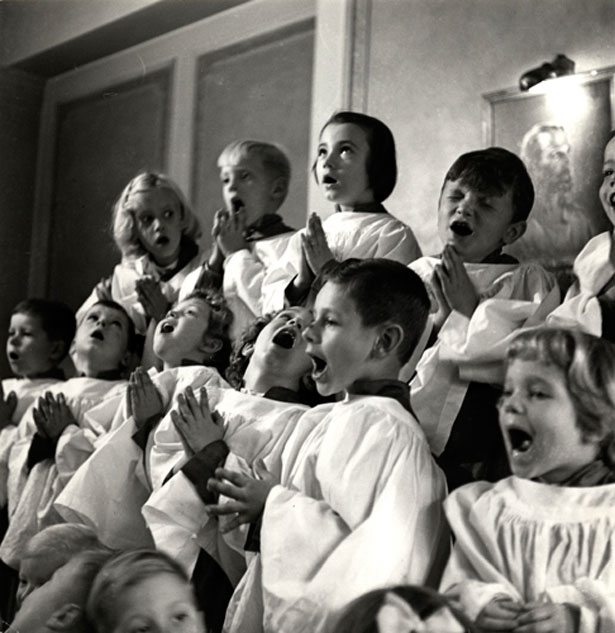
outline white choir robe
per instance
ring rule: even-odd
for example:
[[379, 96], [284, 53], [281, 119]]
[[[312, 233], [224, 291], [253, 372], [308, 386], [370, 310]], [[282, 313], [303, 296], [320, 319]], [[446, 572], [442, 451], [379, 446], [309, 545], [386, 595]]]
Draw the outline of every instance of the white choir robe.
[[[128, 416], [127, 404], [124, 398], [111, 425], [111, 431], [95, 452], [74, 475], [55, 502], [55, 510], [67, 521], [87, 524], [95, 529], [100, 540], [109, 547], [123, 549], [153, 545], [152, 538], [141, 514], [141, 508], [151, 493], [152, 488], [150, 479], [143, 466], [147, 457], [132, 438], [137, 429], [134, 419]], [[198, 397], [198, 391], [202, 386], [207, 388], [211, 406], [215, 406], [220, 390], [229, 387], [214, 368], [202, 366], [186, 366], [157, 372], [154, 368], [148, 372], [160, 395], [165, 413], [159, 426], [165, 421], [170, 422], [170, 412], [177, 403], [177, 396], [190, 385]], [[183, 457], [183, 452], [175, 452], [177, 460]], [[149, 436], [156, 435], [156, 429]]]
[[567, 292], [563, 302], [548, 316], [547, 321], [548, 325], [567, 327], [579, 327], [585, 331], [598, 337], [602, 336], [602, 314], [597, 295], [612, 278], [615, 274], [615, 269], [610, 259], [611, 235], [608, 231], [596, 236], [589, 241], [577, 256], [574, 262], [573, 269], [576, 278]]
[[[269, 270], [275, 267], [285, 251], [294, 232], [289, 232], [278, 235], [250, 242], [247, 247], [229, 255], [224, 262], [222, 291], [228, 306], [233, 313], [234, 317], [230, 332], [232, 340], [236, 340], [252, 321], [263, 314], [262, 288], [264, 279]], [[181, 289], [179, 299], [183, 298], [193, 291], [201, 272], [200, 267], [187, 277]]]
[[[191, 575], [200, 549], [204, 549], [218, 562], [233, 584], [237, 583], [245, 570], [243, 546], [247, 535], [247, 526], [233, 531], [226, 539], [220, 536], [217, 519], [206, 514], [203, 501], [188, 478], [180, 470], [150, 497], [142, 511], [158, 548], [167, 552], [182, 564]], [[274, 475], [280, 477], [280, 457], [289, 435], [306, 436], [314, 426], [314, 418], [301, 418], [309, 408], [305, 405], [278, 401], [233, 390], [227, 390], [218, 401], [215, 411], [224, 418], [224, 439], [230, 451], [224, 467], [253, 476], [251, 468], [257, 459], [266, 459]], [[239, 558], [229, 551], [229, 547], [240, 554]]]
[[[336, 260], [340, 261], [350, 258], [387, 258], [407, 264], [421, 256], [421, 252], [412, 229], [387, 213], [337, 211], [323, 221], [323, 228], [330, 248]], [[303, 230], [294, 234], [288, 243], [288, 247], [281, 257], [279, 263], [266, 274], [262, 284], [262, 313], [277, 311], [285, 307], [285, 292], [287, 287], [297, 274], [300, 266], [302, 250], [301, 237]]]
[[53, 502], [77, 470], [94, 451], [97, 445], [106, 434], [116, 411], [122, 400], [126, 385], [126, 380], [111, 381], [84, 377], [77, 377], [54, 385], [46, 390], [57, 396], [63, 394], [77, 424], [70, 424], [61, 434], [57, 442], [54, 460], [46, 459], [38, 463], [28, 472], [27, 467], [27, 457], [36, 428], [32, 414], [35, 403], [27, 410], [17, 430], [17, 436], [10, 452], [8, 486], [9, 527], [0, 547], [0, 558], [11, 567], [17, 568], [25, 546], [30, 537], [48, 525], [60, 522], [60, 518], [53, 508]]
[[31, 405], [37, 403], [39, 398], [51, 387], [64, 381], [53, 378], [10, 378], [2, 380], [2, 386], [5, 399], [13, 391], [17, 397], [17, 405], [12, 417], [12, 424], [0, 430], [0, 508], [7, 504], [8, 493], [7, 488], [8, 483], [9, 459], [11, 449], [18, 435], [17, 428], [22, 418]]
[[[112, 299], [124, 307], [134, 323], [136, 331], [140, 334], [146, 334], [148, 318], [139, 299], [136, 289], [136, 282], [146, 276], [152, 277], [160, 282], [160, 288], [167, 301], [172, 305], [177, 299], [182, 285], [190, 273], [196, 269], [200, 269], [204, 259], [204, 254], [200, 252], [171, 278], [165, 281], [160, 280], [160, 273], [148, 255], [132, 258], [123, 258], [122, 262], [114, 267], [111, 282], [111, 293]], [[77, 322], [79, 323], [89, 308], [99, 300], [95, 288], [76, 313]]]
[[455, 490], [445, 502], [445, 511], [456, 541], [441, 583], [441, 590], [452, 595], [473, 621], [484, 607], [497, 595], [507, 596], [518, 602], [534, 602], [570, 603], [579, 607], [581, 615], [579, 633], [607, 633], [615, 630], [615, 484], [586, 487], [559, 487], [512, 476], [494, 484], [483, 482], [472, 483]]
[[[479, 304], [470, 319], [453, 310], [440, 329], [437, 342], [423, 353], [416, 367], [416, 374], [411, 381], [411, 400], [413, 409], [424, 430], [434, 455], [441, 454], [447, 443], [451, 430], [471, 381], [497, 384], [503, 380], [503, 363], [506, 347], [518, 328], [541, 324], [546, 316], [559, 302], [560, 294], [554, 277], [537, 264], [479, 264], [465, 263], [464, 266], [479, 296]], [[434, 268], [442, 260], [432, 257], [424, 257], [408, 266], [422, 278], [432, 298], [432, 312], [438, 308], [430, 286]]]
[[330, 631], [332, 623], [346, 604], [366, 591], [392, 584], [436, 582], [448, 552], [448, 535], [441, 507], [446, 491], [445, 478], [433, 460], [422, 430], [412, 416], [397, 401], [386, 397], [353, 395], [338, 403], [321, 405], [303, 415], [317, 420], [313, 431], [306, 437], [301, 433], [290, 437], [282, 455], [281, 484], [272, 489], [265, 504], [261, 533], [261, 553], [252, 559], [230, 602], [224, 629], [230, 632], [320, 633]]

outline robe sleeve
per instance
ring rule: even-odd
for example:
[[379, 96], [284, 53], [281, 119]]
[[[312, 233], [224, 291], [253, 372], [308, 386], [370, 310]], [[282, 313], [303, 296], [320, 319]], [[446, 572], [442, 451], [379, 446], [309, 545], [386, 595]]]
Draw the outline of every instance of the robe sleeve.
[[277, 486], [272, 489], [265, 506], [261, 539], [261, 556], [265, 631], [322, 631], [347, 602], [371, 589], [397, 583], [428, 583], [438, 554], [447, 551], [446, 531], [441, 518], [440, 502], [445, 492], [443, 478], [433, 461], [422, 435], [401, 434], [376, 424], [372, 427], [353, 417], [355, 433], [345, 439], [346, 446], [338, 451], [329, 447], [315, 455], [314, 481], [309, 486], [314, 496], [303, 493], [294, 487]]
[[485, 606], [497, 596], [506, 596], [515, 601], [522, 601], [519, 593], [502, 572], [496, 562], [499, 558], [498, 546], [489, 530], [489, 526], [477, 525], [470, 515], [472, 506], [483, 492], [487, 491], [493, 485], [486, 482], [477, 482], [456, 490], [447, 498], [444, 504], [446, 515], [456, 540], [441, 581], [440, 590], [448, 594], [459, 603], [463, 610], [473, 622]]
[[228, 256], [224, 261], [223, 293], [227, 300], [240, 300], [252, 313], [256, 317], [262, 314], [262, 288], [265, 275], [265, 266], [257, 257], [255, 253], [247, 249], [242, 249]]

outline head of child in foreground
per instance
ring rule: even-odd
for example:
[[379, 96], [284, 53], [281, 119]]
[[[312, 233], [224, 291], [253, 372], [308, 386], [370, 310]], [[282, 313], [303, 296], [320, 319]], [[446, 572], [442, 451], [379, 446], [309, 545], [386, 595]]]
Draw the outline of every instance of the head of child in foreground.
[[223, 199], [226, 209], [229, 213], [242, 213], [246, 226], [250, 226], [265, 215], [275, 213], [283, 203], [287, 195], [291, 176], [291, 165], [284, 151], [275, 144], [252, 140], [241, 140], [230, 143], [221, 153], [218, 160]]
[[600, 458], [612, 466], [615, 459], [615, 432], [612, 425], [615, 415], [615, 346], [602, 339], [577, 331], [547, 327], [524, 330], [517, 334], [507, 350], [507, 368], [504, 389], [499, 406], [500, 424], [512, 472], [519, 477], [560, 485], [585, 466]]
[[19, 584], [17, 592], [17, 598], [18, 606], [34, 590], [47, 582], [53, 575], [56, 570], [64, 565], [76, 554], [82, 551], [93, 549], [104, 549], [92, 528], [77, 524], [61, 524], [45, 528], [30, 539], [27, 544], [21, 562], [19, 572]]
[[440, 195], [438, 213], [438, 233], [443, 244], [452, 246], [464, 262], [477, 263], [485, 261], [489, 256], [499, 254], [502, 248], [513, 243], [522, 236], [526, 228], [526, 222], [534, 201], [534, 190], [531, 179], [524, 164], [518, 156], [502, 148], [492, 147], [487, 149], [470, 152], [459, 157], [447, 172]]
[[180, 565], [162, 552], [151, 550], [137, 550], [122, 553], [108, 562], [97, 576], [88, 600], [87, 611], [88, 617], [95, 625], [97, 633], [130, 633], [143, 630], [154, 631], [158, 633], [205, 633], [203, 616], [198, 607], [192, 586]]
[[322, 285], [315, 300], [313, 321], [303, 333], [308, 343], [307, 350], [313, 361], [312, 377], [320, 394], [326, 396], [347, 391], [358, 380], [397, 379], [400, 369], [409, 359], [425, 326], [430, 304], [424, 284], [415, 273], [398, 262], [384, 259], [350, 259], [340, 263], [332, 261], [324, 267], [321, 277]]
[[108, 549], [86, 550], [76, 554], [54, 572], [49, 580], [26, 596], [8, 631], [23, 633], [48, 633], [52, 631], [62, 631], [66, 633], [92, 633], [93, 626], [86, 617], [85, 610], [88, 595], [95, 577], [103, 565], [113, 555]]
[[236, 389], [240, 389], [251, 383], [255, 377], [267, 374], [274, 386], [285, 387], [304, 395], [310, 402], [313, 398], [313, 391], [307, 383], [312, 367], [312, 362], [306, 351], [307, 343], [302, 335], [302, 331], [311, 321], [311, 311], [303, 307], [289, 307], [278, 312], [258, 318], [244, 331], [234, 346], [226, 376], [230, 384]]
[[337, 112], [327, 121], [320, 132], [317, 156], [312, 168], [316, 181], [319, 185], [326, 199], [345, 209], [361, 204], [384, 201], [392, 193], [397, 177], [396, 152], [394, 138], [390, 129], [378, 119], [357, 112]]
[[473, 633], [477, 630], [467, 617], [450, 604], [446, 597], [426, 587], [403, 585], [384, 589], [373, 590], [356, 599], [347, 606], [333, 629], [333, 633], [408, 633], [415, 630], [436, 633]]
[[17, 304], [12, 311], [6, 346], [7, 359], [13, 373], [19, 377], [34, 378], [47, 373], [56, 367], [67, 355], [75, 333], [76, 324], [73, 312], [63, 303], [41, 299], [27, 299]]
[[221, 294], [212, 290], [197, 290], [175, 304], [158, 324], [154, 333], [153, 346], [154, 354], [163, 361], [165, 369], [188, 364], [201, 364], [214, 367], [223, 375], [227, 367], [231, 348], [229, 333], [229, 327], [232, 321], [232, 314]]
[[136, 348], [137, 343], [134, 325], [130, 317], [121, 305], [113, 301], [107, 300], [100, 300], [89, 308], [78, 325], [71, 349], [71, 354], [78, 374], [94, 378], [103, 377], [107, 373], [123, 373], [130, 365], [132, 355]]
[[610, 134], [604, 150], [602, 177], [602, 182], [599, 191], [600, 200], [604, 211], [611, 224], [615, 226], [615, 129]]
[[112, 227], [114, 239], [123, 257], [137, 257], [147, 254], [158, 266], [169, 266], [178, 259], [183, 236], [195, 243], [201, 233], [199, 223], [178, 185], [164, 174], [153, 172], [143, 172], [134, 177], [123, 190], [113, 209]]

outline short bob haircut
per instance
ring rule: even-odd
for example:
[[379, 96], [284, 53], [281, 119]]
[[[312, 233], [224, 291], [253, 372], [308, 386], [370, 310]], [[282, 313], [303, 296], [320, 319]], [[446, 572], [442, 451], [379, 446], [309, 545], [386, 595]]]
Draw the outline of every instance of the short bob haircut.
[[602, 449], [602, 456], [609, 465], [615, 466], [615, 429], [613, 423], [615, 419], [615, 345], [601, 338], [576, 330], [543, 326], [519, 331], [507, 349], [506, 358], [508, 365], [515, 360], [535, 361], [553, 366], [561, 370], [565, 377], [566, 385], [577, 415], [576, 421], [582, 436], [586, 440], [598, 438]]
[[123, 552], [108, 560], [96, 577], [92, 586], [87, 603], [86, 613], [89, 621], [95, 624], [97, 633], [111, 633], [114, 629], [119, 615], [117, 610], [123, 595], [128, 589], [138, 585], [145, 580], [161, 574], [170, 574], [189, 585], [189, 580], [183, 568], [173, 559], [161, 551], [145, 549], [138, 549]]
[[[352, 124], [358, 126], [366, 133], [369, 150], [366, 167], [369, 185], [373, 192], [375, 201], [382, 202], [388, 198], [394, 189], [397, 178], [397, 168], [395, 143], [393, 135], [388, 126], [378, 119], [365, 114], [348, 111], [335, 112], [320, 130], [319, 139], [327, 126], [334, 124]], [[313, 162], [312, 171], [317, 182], [316, 166], [318, 159]]]
[[140, 343], [139, 338], [136, 332], [134, 323], [127, 311], [121, 304], [113, 300], [107, 299], [99, 299], [96, 302], [89, 306], [80, 319], [78, 327], [81, 326], [89, 312], [97, 306], [104, 306], [112, 309], [124, 315], [127, 321], [127, 352], [132, 353], [140, 351]]
[[134, 194], [155, 190], [164, 190], [169, 191], [175, 196], [181, 216], [182, 235], [195, 243], [201, 235], [201, 229], [199, 221], [195, 215], [178, 185], [164, 174], [156, 172], [141, 172], [129, 182], [114, 205], [112, 215], [112, 232], [114, 240], [123, 257], [128, 258], [135, 258], [147, 254], [138, 237], [134, 214], [133, 199]]
[[39, 319], [41, 327], [47, 335], [49, 341], [53, 342], [60, 341], [63, 345], [62, 355], [58, 359], [58, 363], [67, 356], [76, 330], [76, 323], [75, 316], [72, 310], [63, 303], [44, 299], [30, 298], [20, 302], [11, 310], [11, 315], [22, 314]]
[[486, 149], [469, 152], [458, 157], [448, 171], [443, 182], [460, 180], [462, 184], [482, 194], [493, 196], [503, 196], [508, 190], [512, 190], [513, 222], [526, 221], [534, 203], [534, 189], [531, 179], [523, 161], [515, 154], [501, 147], [491, 147]]
[[387, 323], [395, 324], [401, 326], [404, 336], [398, 351], [399, 360], [403, 365], [409, 360], [425, 328], [430, 308], [430, 302], [425, 285], [417, 274], [399, 262], [382, 258], [362, 259], [352, 258], [339, 263], [331, 259], [323, 268], [315, 288], [320, 289], [328, 282], [341, 286], [353, 301], [365, 327], [372, 327]]
[[[373, 590], [357, 598], [346, 607], [333, 629], [333, 633], [379, 633], [377, 620], [380, 609], [384, 606], [387, 594], [393, 594], [408, 604], [409, 608], [417, 615], [419, 619], [424, 621], [437, 612], [445, 608], [467, 633], [478, 633], [478, 628], [461, 612], [450, 603], [447, 597], [426, 587], [407, 585], [400, 585], [392, 587]], [[433, 633], [445, 633], [440, 630], [434, 630]]]
[[243, 160], [252, 156], [256, 156], [261, 162], [267, 173], [272, 179], [281, 178], [284, 180], [284, 195], [281, 199], [280, 204], [282, 203], [287, 194], [289, 185], [291, 178], [291, 164], [284, 150], [278, 145], [261, 141], [253, 140], [237, 140], [232, 142], [223, 149], [218, 159], [217, 165], [220, 169], [226, 166], [232, 165], [236, 165]]

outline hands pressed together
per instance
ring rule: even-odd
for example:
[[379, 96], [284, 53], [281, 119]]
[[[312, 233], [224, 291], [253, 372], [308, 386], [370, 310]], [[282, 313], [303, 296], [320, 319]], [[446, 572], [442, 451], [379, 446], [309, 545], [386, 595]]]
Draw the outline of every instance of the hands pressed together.
[[455, 310], [470, 318], [479, 302], [478, 296], [461, 259], [452, 246], [446, 245], [443, 250], [441, 262], [435, 266], [432, 281], [432, 286], [438, 305], [438, 310], [434, 318], [435, 325], [439, 329], [451, 312]]
[[37, 407], [33, 409], [33, 418], [38, 432], [41, 436], [51, 440], [56, 440], [70, 424], [78, 425], [76, 419], [67, 404], [64, 395], [60, 393], [56, 398], [51, 392], [46, 392], [45, 395], [39, 398]]
[[159, 393], [152, 381], [148, 373], [140, 367], [134, 370], [130, 376], [127, 388], [127, 401], [128, 415], [133, 417], [137, 428], [142, 428], [149, 420], [155, 416], [161, 416], [163, 412], [163, 403]]
[[136, 290], [139, 301], [148, 317], [152, 318], [157, 322], [163, 319], [169, 308], [169, 302], [163, 293], [159, 282], [152, 276], [146, 275], [136, 281]]
[[488, 633], [498, 631], [511, 631], [515, 633], [575, 633], [578, 629], [579, 615], [578, 608], [569, 604], [537, 603], [518, 603], [507, 597], [496, 597], [484, 607], [477, 618], [476, 623], [480, 630]]
[[5, 397], [1, 382], [0, 380], [0, 430], [14, 424], [12, 419], [17, 405], [17, 395], [12, 391]]

